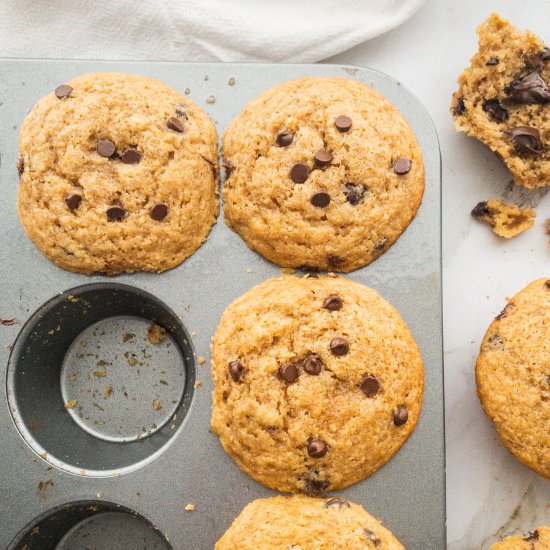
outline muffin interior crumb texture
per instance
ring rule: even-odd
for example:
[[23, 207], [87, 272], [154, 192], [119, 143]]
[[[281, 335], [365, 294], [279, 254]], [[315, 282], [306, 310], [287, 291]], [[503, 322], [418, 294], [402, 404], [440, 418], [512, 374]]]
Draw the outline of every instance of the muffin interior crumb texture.
[[507, 238], [511, 238], [527, 230], [533, 226], [536, 214], [534, 210], [527, 208], [522, 208], [514, 204], [510, 204], [496, 199], [490, 199], [490, 200], [478, 203], [472, 211], [472, 215], [476, 218], [491, 225], [494, 233], [501, 237]]
[[457, 129], [475, 137], [490, 147], [504, 162], [512, 174], [515, 182], [528, 188], [535, 188], [550, 185], [550, 91], [548, 85], [550, 81], [550, 49], [546, 47], [540, 38], [528, 31], [521, 31], [496, 14], [492, 14], [478, 29], [479, 51], [471, 58], [471, 65], [458, 78], [459, 89], [453, 95], [451, 111]]

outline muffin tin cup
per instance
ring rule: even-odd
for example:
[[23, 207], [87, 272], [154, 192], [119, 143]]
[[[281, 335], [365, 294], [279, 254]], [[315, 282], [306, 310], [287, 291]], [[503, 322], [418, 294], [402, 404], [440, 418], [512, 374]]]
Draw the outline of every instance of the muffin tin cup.
[[51, 299], [33, 314], [21, 331], [13, 347], [7, 369], [7, 391], [9, 407], [15, 423], [24, 439], [40, 457], [62, 470], [89, 476], [111, 476], [128, 472], [153, 459], [178, 432], [188, 410], [194, 392], [195, 362], [191, 339], [177, 316], [166, 306], [147, 292], [120, 283], [96, 283], [73, 288]]
[[42, 514], [23, 529], [8, 546], [7, 550], [82, 550], [86, 548], [93, 549], [125, 550], [129, 548], [136, 549], [141, 548], [149, 550], [171, 550], [171, 546], [165, 537], [146, 519], [133, 511], [113, 503], [102, 501], [80, 501], [59, 506]]
[[[282, 270], [249, 250], [239, 236], [228, 229], [221, 214], [206, 242], [179, 267], [161, 274], [136, 273], [110, 278], [100, 276], [88, 277], [58, 269], [40, 254], [25, 235], [17, 216], [17, 148], [19, 127], [27, 111], [40, 98], [76, 75], [96, 71], [116, 71], [154, 76], [188, 95], [209, 113], [221, 134], [246, 102], [277, 83], [305, 76], [337, 76], [362, 80], [390, 99], [401, 111], [419, 138], [426, 170], [426, 192], [417, 216], [397, 242], [373, 264], [345, 276], [375, 289], [399, 310], [419, 345], [425, 365], [425, 389], [423, 409], [417, 429], [396, 456], [371, 477], [339, 493], [346, 498], [363, 505], [409, 548], [445, 548], [444, 428], [442, 370], [440, 176], [440, 155], [434, 127], [423, 105], [397, 81], [377, 71], [331, 65], [268, 65], [16, 60], [0, 60], [0, 82], [0, 180], [3, 192], [0, 278], [3, 291], [0, 317], [18, 319], [14, 325], [0, 326], [0, 367], [7, 383], [0, 414], [2, 457], [0, 464], [0, 548], [23, 548], [22, 539], [54, 511], [98, 507], [98, 515], [75, 514], [58, 533], [53, 522], [42, 523], [40, 533], [71, 541], [105, 521], [106, 532], [129, 519], [115, 514], [130, 513], [155, 527], [174, 549], [210, 549], [247, 503], [257, 498], [276, 494], [241, 472], [209, 429], [212, 385], [209, 371], [210, 339], [227, 304], [266, 278], [281, 275]], [[166, 329], [170, 337], [159, 347], [147, 341], [145, 331], [153, 320]], [[137, 335], [123, 342], [124, 332]], [[70, 293], [83, 301], [71, 301]]]

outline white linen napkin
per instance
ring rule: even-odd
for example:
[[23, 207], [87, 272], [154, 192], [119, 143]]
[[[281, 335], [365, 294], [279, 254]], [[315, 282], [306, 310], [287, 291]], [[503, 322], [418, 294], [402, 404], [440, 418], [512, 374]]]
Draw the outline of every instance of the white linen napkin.
[[412, 15], [426, 0], [114, 0], [108, 1], [82, 0], [0, 0], [0, 57], [214, 61], [314, 62], [329, 57], [396, 27]]

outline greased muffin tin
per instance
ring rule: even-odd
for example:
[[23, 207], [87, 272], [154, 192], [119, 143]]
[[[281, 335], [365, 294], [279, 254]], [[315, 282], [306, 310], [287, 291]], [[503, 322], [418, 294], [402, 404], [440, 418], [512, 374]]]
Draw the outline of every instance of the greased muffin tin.
[[[441, 297], [440, 155], [436, 132], [426, 110], [412, 94], [393, 79], [377, 71], [331, 65], [272, 65], [10, 60], [0, 62], [0, 171], [2, 230], [0, 364], [7, 384], [0, 408], [1, 457], [0, 476], [0, 548], [58, 549], [94, 547], [199, 549], [210, 549], [247, 503], [259, 497], [275, 494], [241, 472], [209, 429], [212, 384], [209, 373], [210, 339], [225, 307], [247, 289], [283, 271], [247, 248], [239, 236], [226, 228], [221, 214], [205, 244], [180, 266], [161, 274], [139, 273], [114, 277], [86, 276], [63, 271], [44, 258], [25, 235], [16, 213], [18, 134], [22, 118], [38, 99], [79, 74], [96, 71], [118, 71], [156, 77], [187, 95], [208, 112], [221, 133], [248, 101], [276, 83], [304, 76], [339, 76], [361, 80], [382, 93], [399, 108], [417, 135], [423, 153], [426, 172], [426, 191], [416, 219], [387, 253], [368, 266], [345, 276], [374, 288], [397, 308], [410, 328], [422, 352], [425, 366], [424, 407], [416, 431], [396, 456], [370, 478], [338, 493], [361, 505], [386, 525], [409, 550], [445, 548], [445, 491]], [[166, 329], [167, 337], [160, 345], [151, 342], [146, 333], [154, 322]]]

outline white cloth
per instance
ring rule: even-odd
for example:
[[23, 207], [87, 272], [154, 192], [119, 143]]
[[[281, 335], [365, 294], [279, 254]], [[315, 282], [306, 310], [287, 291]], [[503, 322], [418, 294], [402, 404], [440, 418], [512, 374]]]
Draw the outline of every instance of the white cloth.
[[98, 0], [0, 0], [0, 57], [68, 58], [77, 59], [137, 59], [144, 60], [313, 62], [329, 57], [396, 27], [412, 15], [426, 0]]

